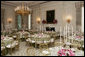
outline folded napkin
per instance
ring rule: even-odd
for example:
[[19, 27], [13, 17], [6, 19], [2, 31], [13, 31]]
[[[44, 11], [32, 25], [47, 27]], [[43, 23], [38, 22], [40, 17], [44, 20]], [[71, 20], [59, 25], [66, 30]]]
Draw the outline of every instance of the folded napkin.
[[47, 51], [42, 51], [43, 54], [49, 54], [49, 52]]

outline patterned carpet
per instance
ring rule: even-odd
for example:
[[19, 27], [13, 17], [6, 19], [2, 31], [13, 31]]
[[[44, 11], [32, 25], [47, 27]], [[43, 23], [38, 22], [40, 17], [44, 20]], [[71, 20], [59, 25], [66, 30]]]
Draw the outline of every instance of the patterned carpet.
[[[26, 45], [26, 42], [20, 42], [19, 50], [17, 50], [14, 52], [11, 53], [13, 54], [8, 54], [5, 56], [37, 56], [35, 55], [40, 56], [41, 55], [42, 56], [40, 53], [41, 50], [37, 48], [31, 47], [28, 45]], [[54, 41], [56, 42], [60, 41], [58, 40]]]
[[7, 56], [27, 56], [27, 55], [26, 51], [28, 47], [27, 47], [25, 42], [21, 42], [20, 45], [19, 50], [18, 50], [14, 52], [10, 55], [11, 54], [7, 54]]
[[[56, 44], [61, 40], [58, 39], [56, 40], [55, 41], [55, 46], [53, 47], [49, 47], [49, 49], [43, 49], [35, 48], [32, 46], [26, 45], [26, 42], [20, 42], [19, 50], [17, 50], [14, 52], [11, 53], [13, 54], [8, 54], [5, 56], [57, 56], [57, 52], [59, 51], [60, 47], [59, 45], [61, 44]], [[77, 55], [81, 56], [79, 55], [84, 55], [84, 52], [82, 51], [77, 51], [76, 57]], [[43, 54], [42, 51], [48, 51], [51, 52], [47, 54]], [[63, 44], [62, 43], [62, 45], [63, 45]], [[81, 52], [81, 53], [80, 54], [80, 52]]]

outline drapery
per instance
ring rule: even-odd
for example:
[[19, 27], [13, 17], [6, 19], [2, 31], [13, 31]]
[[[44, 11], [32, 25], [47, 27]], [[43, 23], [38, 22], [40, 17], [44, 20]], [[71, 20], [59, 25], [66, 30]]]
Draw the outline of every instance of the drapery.
[[19, 14], [17, 18], [18, 18], [18, 29], [21, 29], [21, 15]]

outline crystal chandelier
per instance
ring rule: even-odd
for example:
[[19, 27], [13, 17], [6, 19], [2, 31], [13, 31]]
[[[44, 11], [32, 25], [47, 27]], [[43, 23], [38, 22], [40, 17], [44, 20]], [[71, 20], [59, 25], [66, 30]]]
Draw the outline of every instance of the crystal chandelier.
[[19, 14], [23, 14], [21, 15], [27, 14], [31, 13], [30, 12], [29, 6], [28, 8], [27, 5], [23, 3], [21, 5], [16, 7], [15, 10], [16, 13]]

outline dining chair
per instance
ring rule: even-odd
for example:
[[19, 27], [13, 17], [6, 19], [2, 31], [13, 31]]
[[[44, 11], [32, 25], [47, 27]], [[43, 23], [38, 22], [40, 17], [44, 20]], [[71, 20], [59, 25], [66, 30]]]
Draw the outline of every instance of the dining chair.
[[32, 47], [28, 47], [26, 52], [27, 54], [27, 56], [36, 56], [35, 53], [35, 48], [31, 46]]

